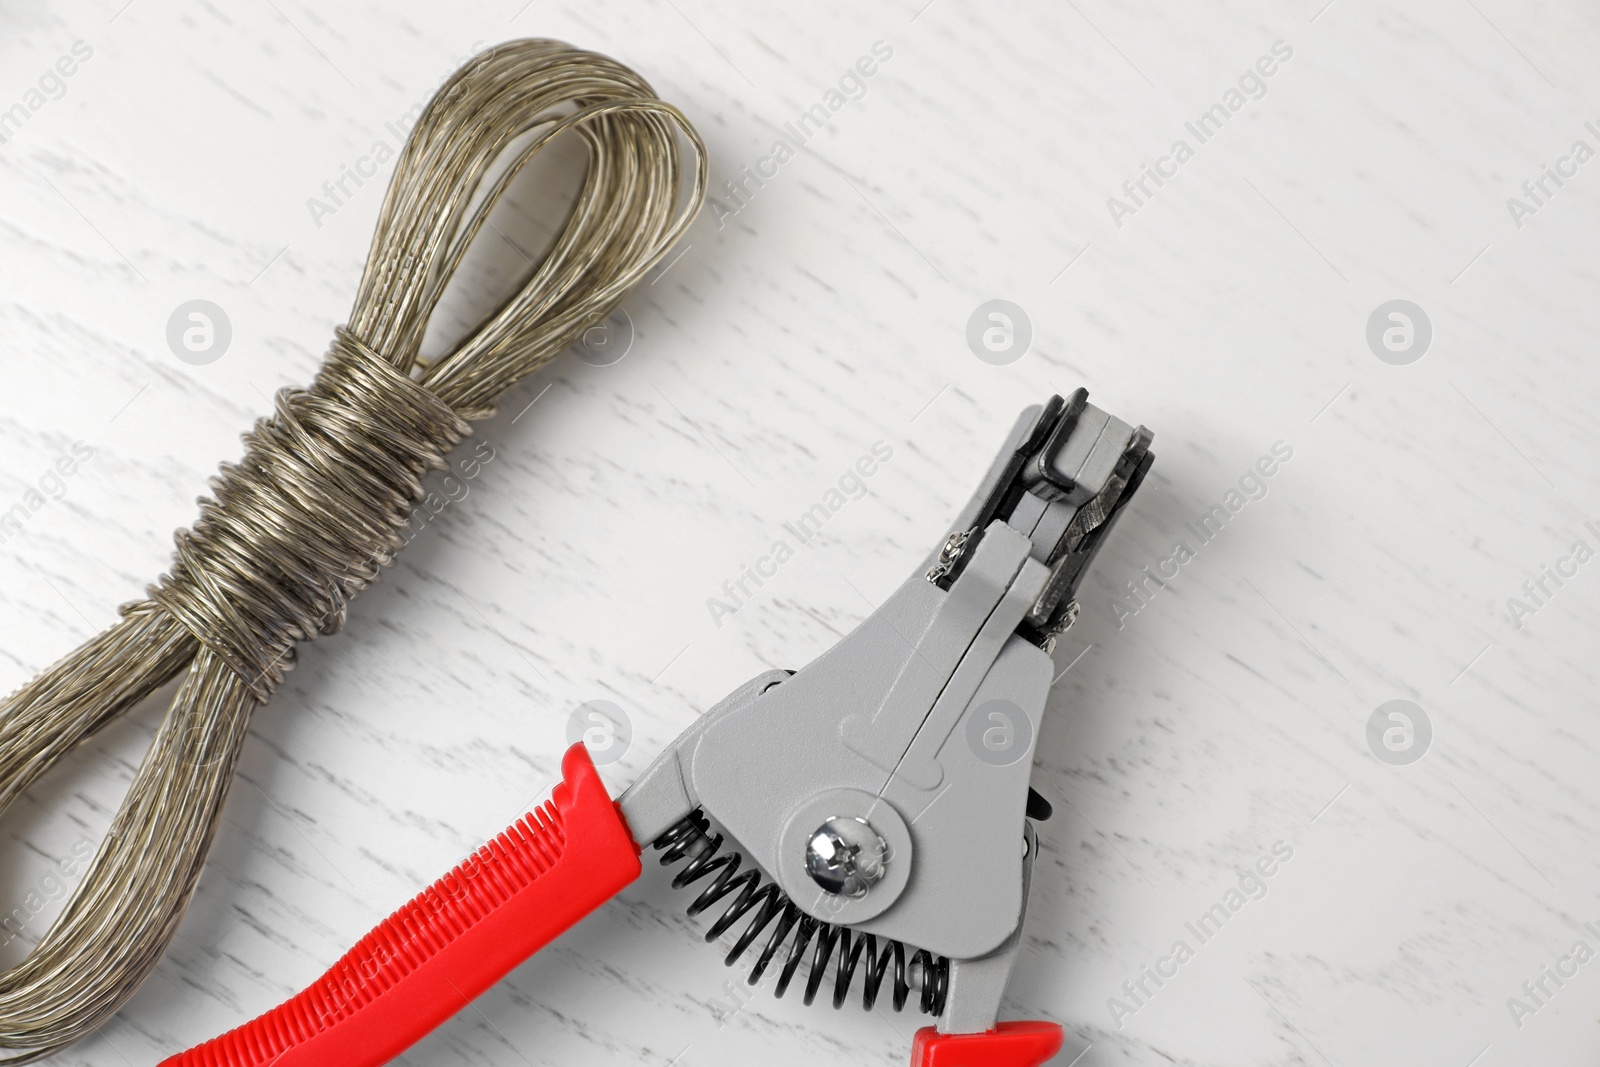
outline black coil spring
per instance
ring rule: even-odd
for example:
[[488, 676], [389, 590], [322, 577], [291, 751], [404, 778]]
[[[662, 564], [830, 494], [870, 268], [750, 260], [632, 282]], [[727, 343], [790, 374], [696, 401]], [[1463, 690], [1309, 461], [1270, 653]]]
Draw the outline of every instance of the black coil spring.
[[714, 874], [713, 878], [688, 907], [687, 914], [695, 917], [737, 890], [737, 896], [705, 933], [705, 941], [713, 942], [749, 913], [751, 918], [724, 960], [731, 967], [753, 944], [767, 927], [777, 920], [748, 977], [749, 984], [756, 985], [792, 933], [792, 939], [775, 987], [775, 995], [782, 998], [814, 940], [803, 1000], [811, 1006], [824, 980], [824, 972], [837, 947], [838, 955], [832, 1000], [835, 1009], [843, 1006], [858, 967], [863, 968], [863, 1008], [871, 1010], [893, 964], [893, 1010], [902, 1011], [913, 985], [918, 986], [920, 1011], [935, 1016], [942, 1014], [949, 984], [949, 959], [918, 948], [911, 953], [908, 965], [906, 945], [886, 938], [881, 953], [877, 936], [852, 932], [849, 927], [820, 920], [802, 911], [772, 882], [765, 882], [754, 867], [740, 872], [743, 856], [735, 850], [722, 851], [723, 834], [711, 834], [709, 819], [698, 809], [665, 832], [653, 844], [665, 866], [687, 859], [671, 883], [677, 890]]

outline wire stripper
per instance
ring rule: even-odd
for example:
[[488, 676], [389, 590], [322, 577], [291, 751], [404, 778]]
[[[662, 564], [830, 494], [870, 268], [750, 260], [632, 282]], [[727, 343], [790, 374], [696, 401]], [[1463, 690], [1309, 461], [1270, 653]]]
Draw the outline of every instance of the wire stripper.
[[677, 869], [674, 887], [698, 886], [690, 915], [720, 907], [705, 940], [731, 937], [727, 963], [753, 953], [752, 985], [773, 973], [778, 996], [800, 978], [808, 1005], [824, 989], [839, 1008], [857, 980], [868, 1010], [887, 984], [896, 1011], [911, 1000], [936, 1023], [915, 1033], [912, 1067], [1037, 1067], [1060, 1050], [1063, 1028], [1052, 1022], [997, 1021], [1019, 946], [1037, 842], [1032, 822], [1049, 817], [1050, 806], [1029, 784], [1034, 749], [1054, 671], [1049, 651], [1077, 613], [1075, 593], [1087, 567], [1152, 463], [1151, 434], [1092, 406], [1083, 389], [1024, 411], [975, 495], [925, 562], [869, 619], [800, 671], [771, 670], [747, 682], [697, 719], [613, 802], [581, 742], [568, 750], [552, 797], [388, 918], [304, 992], [240, 1028], [165, 1061], [162, 1067], [372, 1067], [395, 1057], [639, 876], [644, 842]]

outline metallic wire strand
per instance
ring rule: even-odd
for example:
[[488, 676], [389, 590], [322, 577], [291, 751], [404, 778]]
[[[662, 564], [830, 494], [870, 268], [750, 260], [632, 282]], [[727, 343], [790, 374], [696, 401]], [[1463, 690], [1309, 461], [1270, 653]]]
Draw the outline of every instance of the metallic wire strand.
[[[0, 1048], [20, 1052], [0, 1065], [36, 1060], [94, 1031], [132, 995], [166, 949], [197, 884], [252, 714], [293, 666], [295, 644], [338, 629], [350, 601], [394, 558], [426, 475], [510, 387], [559, 354], [610, 313], [688, 228], [706, 195], [705, 148], [691, 124], [636, 73], [608, 58], [551, 40], [505, 43], [474, 58], [441, 87], [418, 120], [396, 164], [351, 314], [311, 387], [279, 392], [274, 413], [246, 433], [243, 459], [222, 466], [192, 528], [177, 533], [173, 567], [116, 623], [0, 703], [0, 811], [67, 753], [181, 673], [182, 681], [105, 839], [63, 912], [27, 958], [0, 974]], [[419, 354], [431, 314], [495, 203], [539, 150], [564, 134], [586, 145], [589, 169], [557, 237], [522, 287], [452, 349], [429, 361]]]

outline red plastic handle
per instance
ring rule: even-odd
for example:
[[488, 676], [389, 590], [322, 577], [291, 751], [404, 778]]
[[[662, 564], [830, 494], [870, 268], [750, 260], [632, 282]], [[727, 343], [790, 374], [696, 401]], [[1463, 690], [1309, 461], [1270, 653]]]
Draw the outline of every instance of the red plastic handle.
[[313, 985], [270, 1012], [220, 1037], [163, 1061], [162, 1067], [374, 1067], [397, 1056], [550, 941], [633, 881], [641, 871], [638, 848], [582, 744], [564, 754], [563, 777], [550, 799], [379, 925]]
[[935, 1028], [927, 1027], [918, 1030], [914, 1037], [912, 1052], [912, 1067], [1040, 1067], [1060, 1050], [1063, 1042], [1063, 1028], [1052, 1022], [998, 1022], [996, 1030], [975, 1034], [940, 1034]]

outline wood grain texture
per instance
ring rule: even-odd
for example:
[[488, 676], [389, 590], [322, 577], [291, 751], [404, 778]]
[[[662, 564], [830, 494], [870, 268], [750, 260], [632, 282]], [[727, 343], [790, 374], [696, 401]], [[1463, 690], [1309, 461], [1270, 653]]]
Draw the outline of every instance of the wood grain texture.
[[[1587, 563], [1516, 627], [1506, 608], [1600, 516], [1596, 270], [1600, 161], [1585, 164], [1518, 226], [1505, 202], [1600, 124], [1600, 18], [1582, 4], [1306, 2], [813, 5], [759, 10], [733, 3], [195, 3], [101, 1], [0, 11], [0, 107], [28, 110], [0, 147], [0, 512], [42, 486], [49, 501], [0, 545], [0, 686], [9, 690], [103, 625], [160, 570], [206, 479], [279, 386], [304, 383], [352, 299], [388, 168], [318, 218], [307, 203], [375, 147], [474, 47], [519, 35], [557, 36], [640, 69], [706, 136], [716, 186], [735, 179], [880, 40], [893, 55], [736, 214], [701, 217], [682, 256], [628, 299], [634, 347], [613, 367], [563, 357], [477, 428], [496, 456], [355, 608], [348, 629], [313, 646], [255, 725], [200, 892], [167, 959], [115, 1022], [53, 1063], [149, 1063], [266, 1009], [314, 978], [372, 924], [541, 798], [555, 779], [571, 710], [607, 698], [630, 715], [633, 744], [604, 774], [620, 790], [694, 716], [760, 669], [803, 665], [866, 615], [927, 553], [1023, 405], [1086, 384], [1102, 406], [1154, 429], [1159, 462], [1086, 584], [1082, 620], [1065, 639], [1034, 780], [1058, 810], [1047, 824], [1008, 1015], [1060, 1020], [1069, 1034], [1060, 1065], [1593, 1064], [1600, 962], [1588, 962], [1518, 1026], [1506, 1004], [1600, 925], [1596, 691], [1600, 564]], [[742, 992], [657, 870], [402, 1058], [405, 1064], [902, 1064], [918, 1018], [820, 1009]], [[60, 907], [60, 859], [104, 829], [156, 721], [153, 709], [88, 744], [0, 823], [0, 900], [40, 903], [0, 958], [14, 961]], [[719, 627], [705, 604], [880, 439], [894, 456], [797, 556]], [[1255, 499], [1120, 628], [1112, 603], [1280, 440], [1294, 450]], [[1118, 227], [1107, 205], [1280, 40], [1293, 51], [1252, 99]], [[1029, 353], [1003, 368], [978, 361], [964, 340], [969, 314], [992, 297], [1019, 303], [1034, 328]], [[1408, 367], [1379, 362], [1363, 336], [1372, 310], [1395, 297], [1419, 303], [1434, 326], [1430, 350]], [[1368, 717], [1396, 697], [1424, 707], [1435, 737], [1419, 763], [1389, 767], [1367, 749]], [[234, 341], [215, 364], [182, 364], [166, 346], [168, 315], [192, 298], [225, 308]], [[1294, 853], [1206, 944], [1185, 931], [1280, 840]], [[1183, 938], [1195, 953], [1137, 1005], [1123, 989]], [[78, 40], [92, 49], [56, 98], [28, 95]], [[549, 192], [531, 189], [506, 224], [537, 241]], [[49, 472], [77, 441], [94, 451], [58, 489]], [[503, 247], [478, 280], [517, 268]]]

